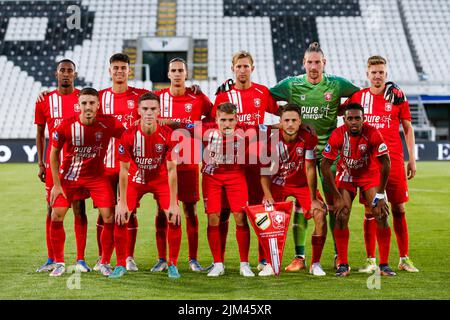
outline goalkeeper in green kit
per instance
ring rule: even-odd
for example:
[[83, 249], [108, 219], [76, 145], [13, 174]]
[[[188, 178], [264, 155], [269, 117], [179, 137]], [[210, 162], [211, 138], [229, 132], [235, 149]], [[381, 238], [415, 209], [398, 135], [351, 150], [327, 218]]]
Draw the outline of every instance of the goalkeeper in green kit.
[[[345, 78], [323, 73], [327, 62], [318, 42], [312, 42], [304, 53], [303, 64], [307, 74], [286, 78], [269, 90], [276, 100], [297, 104], [301, 109], [302, 123], [313, 127], [318, 137], [317, 156], [317, 165], [319, 169], [322, 158], [322, 152], [332, 132], [337, 126], [337, 119], [342, 97], [348, 97], [361, 89]], [[301, 206], [297, 204], [293, 221], [293, 228], [295, 247], [295, 259], [284, 269], [289, 272], [294, 272], [306, 268], [305, 253], [307, 222], [301, 211]], [[404, 102], [404, 95], [394, 83], [386, 83], [385, 98], [396, 104]], [[330, 229], [334, 229], [333, 199], [330, 188], [325, 184], [320, 170], [318, 170], [320, 176], [330, 215]], [[335, 267], [338, 265], [336, 247], [335, 248]], [[331, 169], [336, 174], [336, 162]]]

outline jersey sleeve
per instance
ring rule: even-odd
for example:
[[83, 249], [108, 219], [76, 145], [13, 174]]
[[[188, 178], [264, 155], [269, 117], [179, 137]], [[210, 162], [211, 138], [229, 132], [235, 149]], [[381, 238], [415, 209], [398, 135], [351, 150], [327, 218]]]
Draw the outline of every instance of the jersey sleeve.
[[131, 161], [130, 148], [129, 137], [128, 139], [129, 135], [130, 134], [124, 133], [119, 141], [118, 151], [119, 157], [119, 161], [125, 162], [129, 162]]
[[289, 101], [290, 100], [292, 96], [291, 83], [293, 78], [292, 77], [288, 77], [281, 81], [277, 84], [274, 87], [270, 88], [270, 93], [274, 96], [282, 99], [283, 100]]
[[316, 150], [318, 142], [318, 139], [316, 135], [313, 135], [308, 133], [308, 137], [306, 141], [305, 148], [306, 148], [305, 155], [305, 160], [307, 161], [311, 161], [316, 159]]
[[332, 133], [322, 153], [323, 157], [328, 158], [326, 159], [334, 160], [338, 157], [340, 150], [338, 140], [339, 142], [339, 133], [337, 129], [332, 132]]
[[404, 101], [400, 106], [400, 119], [403, 120], [407, 120], [411, 121], [412, 119], [408, 101]]
[[204, 116], [208, 118], [212, 117], [212, 113], [213, 105], [211, 101], [209, 99], [205, 94], [202, 94], [201, 98], [202, 102], [201, 109], [202, 116]]
[[372, 147], [372, 152], [374, 156], [378, 157], [389, 153], [389, 152], [388, 148], [383, 139], [381, 134], [378, 130], [378, 129], [373, 128], [371, 131], [370, 138], [370, 143]]
[[268, 102], [266, 112], [277, 115], [279, 107], [278, 106], [275, 99], [274, 98], [271, 94], [269, 90], [267, 88], [267, 96]]
[[53, 133], [52, 146], [60, 150], [62, 149], [67, 138], [65, 135], [66, 135], [65, 128], [65, 123], [64, 121], [54, 129]]
[[35, 121], [34, 123], [38, 125], [42, 125], [46, 124], [46, 120], [44, 110], [45, 105], [45, 101], [41, 101], [43, 102], [37, 102], [35, 108]]
[[354, 93], [360, 90], [360, 88], [348, 80], [344, 78], [340, 77], [337, 77], [337, 81], [339, 82], [340, 93], [340, 97], [349, 97]]
[[213, 119], [216, 117], [216, 113], [218, 105], [220, 105], [220, 104], [228, 101], [227, 96], [227, 94], [222, 92], [218, 95], [217, 95], [213, 106], [210, 113], [211, 118]]

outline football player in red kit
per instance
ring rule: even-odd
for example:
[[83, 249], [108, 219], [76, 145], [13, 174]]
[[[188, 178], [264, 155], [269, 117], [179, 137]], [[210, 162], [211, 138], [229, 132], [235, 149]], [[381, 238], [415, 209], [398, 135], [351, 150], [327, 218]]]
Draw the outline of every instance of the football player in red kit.
[[[50, 154], [50, 163], [54, 184], [50, 196], [50, 202], [52, 206], [52, 217], [50, 235], [56, 266], [49, 276], [60, 276], [65, 272], [64, 253], [65, 233], [63, 224], [64, 218], [73, 200], [80, 196], [80, 193], [88, 192], [94, 203], [99, 209], [105, 222], [102, 234], [102, 258], [100, 270], [103, 275], [107, 276], [111, 274], [110, 260], [114, 247], [114, 214], [115, 196], [107, 177], [104, 173], [103, 160], [111, 137], [119, 138], [124, 130], [122, 124], [111, 116], [97, 115], [99, 107], [98, 92], [92, 88], [84, 88], [79, 93], [80, 115], [63, 121], [55, 130], [53, 134], [52, 148]], [[125, 253], [119, 251], [121, 246], [116, 245], [117, 256]], [[63, 149], [63, 158], [60, 165], [59, 156]]]
[[[53, 186], [53, 182], [50, 165], [50, 153], [54, 129], [65, 119], [70, 118], [79, 113], [78, 96], [79, 90], [75, 88], [74, 83], [77, 76], [76, 67], [74, 62], [68, 59], [58, 61], [55, 73], [58, 85], [57, 89], [46, 93], [42, 98], [36, 102], [35, 117], [35, 123], [37, 127], [36, 144], [37, 148], [39, 171], [38, 175], [41, 181], [45, 183], [47, 206], [46, 233], [46, 238], [48, 257], [47, 262], [38, 269], [37, 272], [50, 271], [55, 269], [54, 256], [50, 238], [51, 215], [50, 193]], [[89, 272], [91, 268], [86, 264], [84, 256], [86, 244], [87, 232], [87, 219], [85, 211], [85, 204], [83, 200], [75, 199], [72, 205], [75, 221], [74, 221], [77, 252], [77, 260], [76, 269], [81, 272]], [[48, 128], [49, 144], [44, 156], [46, 138], [45, 133], [46, 125]]]
[[[188, 71], [186, 62], [180, 58], [174, 58], [169, 62], [168, 69], [168, 77], [170, 80], [170, 87], [165, 89], [153, 92], [160, 97], [160, 105], [161, 109], [159, 119], [168, 119], [185, 124], [201, 121], [202, 117], [210, 117], [212, 104], [207, 96], [202, 93], [195, 94], [192, 89], [186, 87], [185, 82], [188, 76]], [[193, 156], [194, 146], [192, 142], [191, 155], [189, 163], [178, 163], [177, 170], [178, 181], [183, 182], [178, 184], [178, 198], [183, 204], [183, 208], [186, 219], [186, 229], [188, 241], [189, 255], [189, 264], [192, 271], [202, 271], [203, 269], [197, 260], [198, 246], [198, 223], [197, 208], [196, 203], [200, 200], [199, 183], [199, 172], [198, 163], [195, 163]], [[168, 228], [166, 215], [162, 209], [158, 207], [158, 213], [155, 219], [157, 244], [159, 259], [150, 271], [155, 272], [164, 271], [167, 267], [166, 248], [167, 228]]]
[[[370, 88], [363, 89], [353, 94], [344, 105], [355, 102], [360, 104], [364, 107], [365, 121], [379, 130], [390, 151], [391, 165], [391, 170], [386, 189], [387, 198], [391, 205], [393, 220], [393, 225], [397, 240], [400, 257], [398, 268], [410, 272], [419, 272], [408, 255], [408, 229], [405, 216], [405, 204], [409, 199], [407, 179], [412, 179], [416, 173], [416, 166], [414, 152], [415, 141], [413, 128], [411, 124], [411, 117], [408, 100], [396, 105], [387, 100], [383, 95], [386, 86], [385, 81], [387, 77], [387, 60], [380, 56], [373, 56], [368, 59], [367, 70], [367, 76], [371, 84]], [[376, 222], [372, 216], [370, 206], [365, 204], [364, 234], [367, 257], [367, 264], [358, 271], [363, 272], [373, 272], [376, 268], [375, 250], [376, 234]], [[400, 123], [402, 127], [409, 156], [406, 175], [405, 172], [402, 142], [399, 132]]]
[[[377, 238], [379, 247], [380, 263], [379, 267], [381, 275], [394, 276], [395, 274], [388, 264], [390, 246], [391, 230], [388, 223], [388, 209], [385, 200], [385, 191], [390, 169], [390, 160], [387, 147], [379, 131], [368, 124], [364, 123], [364, 110], [361, 105], [353, 103], [347, 106], [344, 115], [344, 124], [333, 131], [323, 152], [323, 161], [321, 167], [322, 173], [332, 190], [334, 200], [336, 223], [333, 231], [337, 248], [339, 265], [335, 275], [341, 277], [348, 276], [350, 272], [348, 260], [348, 252], [349, 232], [348, 223], [353, 201], [359, 188], [366, 202], [371, 204], [373, 214], [377, 222]], [[335, 179], [332, 173], [331, 166], [338, 156], [339, 160], [337, 167], [337, 173]]]
[[[138, 100], [141, 95], [150, 91], [145, 89], [135, 88], [128, 85], [128, 80], [130, 73], [130, 59], [126, 54], [120, 53], [116, 53], [111, 56], [109, 60], [109, 71], [112, 81], [112, 86], [103, 90], [99, 91], [100, 103], [100, 108], [99, 113], [104, 114], [111, 115], [121, 122], [125, 129], [129, 128], [139, 117], [137, 110]], [[120, 165], [118, 157], [118, 139], [112, 138], [108, 146], [108, 149], [104, 161], [105, 173], [111, 181], [111, 185], [115, 193], [117, 194], [119, 177]], [[138, 269], [134, 259], [134, 252], [138, 227], [138, 222], [135, 212], [132, 212], [129, 218], [128, 227], [126, 268], [130, 271], [137, 271]], [[97, 240], [99, 255], [97, 262], [93, 269], [98, 270], [102, 253], [101, 250], [101, 233], [103, 229], [103, 223], [102, 216], [99, 214], [97, 222]]]
[[[120, 157], [120, 198], [116, 217], [121, 223], [122, 233], [121, 237], [126, 237], [125, 229], [128, 219], [128, 214], [134, 211], [139, 205], [139, 201], [145, 193], [152, 193], [158, 205], [164, 212], [169, 222], [168, 240], [169, 246], [169, 256], [168, 277], [173, 278], [180, 278], [177, 266], [182, 234], [181, 227], [180, 211], [177, 201], [177, 165], [176, 160], [172, 158], [172, 152], [176, 143], [172, 141], [172, 130], [167, 126], [160, 126], [157, 121], [160, 112], [159, 97], [152, 93], [145, 93], [139, 100], [138, 110], [141, 117], [139, 124], [128, 129], [122, 136], [118, 150]], [[116, 277], [121, 277], [126, 270], [122, 269], [116, 273]]]

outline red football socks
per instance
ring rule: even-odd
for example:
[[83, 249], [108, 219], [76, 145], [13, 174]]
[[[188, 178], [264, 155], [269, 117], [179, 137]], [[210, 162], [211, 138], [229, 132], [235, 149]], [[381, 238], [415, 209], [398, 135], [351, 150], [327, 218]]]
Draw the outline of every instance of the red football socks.
[[127, 257], [134, 257], [134, 253], [137, 235], [138, 229], [138, 222], [137, 217], [135, 212], [133, 212], [130, 217], [129, 222], [128, 220], [127, 235]]
[[46, 221], [46, 242], [48, 254], [48, 258], [54, 260], [54, 256], [51, 239], [51, 214], [47, 214]]
[[175, 225], [171, 223], [169, 223], [168, 233], [169, 251], [169, 265], [177, 265], [180, 249], [182, 233], [182, 230], [181, 225]]
[[369, 214], [370, 215], [366, 214], [365, 216], [364, 223], [364, 237], [367, 256], [369, 258], [374, 258], [376, 257], [375, 253], [376, 247], [377, 223], [373, 215]]
[[312, 263], [319, 263], [320, 261], [326, 238], [325, 236], [312, 235], [311, 241], [312, 245]]
[[158, 257], [161, 259], [167, 260], [167, 254], [166, 256], [167, 248], [166, 246], [167, 242], [167, 232], [168, 222], [165, 213], [162, 211], [158, 212], [155, 218], [156, 236], [156, 241], [158, 253]]
[[340, 264], [348, 264], [348, 253], [349, 233], [349, 229], [347, 228], [342, 230], [335, 227], [334, 231], [334, 235]]
[[250, 242], [250, 232], [249, 227], [248, 225], [240, 226], [236, 225], [236, 239], [238, 244], [240, 259], [241, 262], [248, 262]]
[[409, 240], [408, 229], [405, 214], [405, 212], [392, 212], [393, 214], [393, 225], [396, 236], [399, 252], [400, 257], [407, 257], [409, 248], [408, 249], [409, 244]]
[[222, 258], [222, 254], [221, 235], [219, 226], [208, 226], [207, 229], [207, 235], [208, 241], [211, 251], [213, 257], [214, 263], [218, 263], [223, 262]]
[[222, 212], [221, 215], [221, 220], [219, 226], [220, 233], [221, 247], [221, 260], [224, 261], [226, 246], [227, 237], [228, 233], [229, 225], [229, 213], [225, 213], [225, 214], [228, 218], [222, 217]]
[[390, 247], [391, 234], [391, 230], [390, 227], [386, 228], [381, 228], [377, 227], [377, 238], [379, 251], [380, 259], [380, 265], [384, 264], [388, 264]]
[[62, 220], [61, 222], [51, 221], [51, 225], [50, 236], [52, 246], [54, 257], [54, 262], [59, 263], [64, 263], [64, 251], [65, 237], [66, 239], [64, 227]]
[[75, 215], [74, 218], [74, 224], [76, 243], [77, 256], [77, 260], [85, 260], [85, 253], [87, 234], [87, 229], [88, 225], [87, 216], [85, 215]]
[[104, 223], [103, 226], [103, 230], [101, 234], [102, 254], [101, 264], [109, 264], [114, 248], [114, 223]]
[[103, 229], [103, 225], [104, 223], [102, 218], [100, 214], [98, 216], [96, 227], [97, 235], [96, 233], [97, 238], [98, 252], [98, 256], [102, 256], [102, 250], [101, 237]]
[[198, 216], [195, 214], [189, 214], [186, 218], [186, 230], [188, 239], [189, 255], [189, 260], [193, 259], [197, 259], [198, 245]]
[[128, 230], [128, 225], [126, 224], [120, 226], [116, 224], [114, 224], [114, 244], [116, 252], [117, 262], [116, 266], [121, 266], [125, 267], [126, 265], [127, 243], [128, 245], [127, 236]]

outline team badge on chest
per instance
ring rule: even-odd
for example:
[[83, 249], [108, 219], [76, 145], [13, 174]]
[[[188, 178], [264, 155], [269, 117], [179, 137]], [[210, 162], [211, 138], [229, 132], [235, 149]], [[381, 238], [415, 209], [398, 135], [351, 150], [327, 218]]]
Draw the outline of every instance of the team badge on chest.
[[74, 111], [76, 112], [80, 112], [80, 107], [78, 103], [77, 103], [75, 104], [74, 105]]
[[101, 141], [103, 136], [103, 133], [100, 131], [99, 131], [95, 133], [95, 138], [97, 142]]
[[155, 144], [155, 148], [156, 152], [160, 153], [163, 152], [164, 148], [164, 145], [162, 144]]
[[324, 92], [324, 97], [325, 101], [326, 101], [328, 102], [332, 100], [332, 93], [330, 92], [326, 92], [325, 94]]
[[359, 144], [359, 149], [361, 154], [362, 154], [366, 153], [367, 149], [367, 145], [365, 144], [361, 144], [360, 146]]
[[189, 113], [192, 111], [192, 104], [185, 104], [185, 110], [188, 114]]
[[299, 147], [297, 147], [296, 150], [296, 152], [298, 156], [302, 156], [303, 154], [303, 148]]
[[134, 109], [135, 107], [135, 105], [134, 100], [128, 100], [127, 103], [128, 109]]
[[254, 101], [254, 106], [257, 108], [259, 108], [261, 104], [261, 99], [259, 98], [255, 98]]
[[392, 103], [385, 103], [385, 111], [387, 112], [391, 112], [392, 110]]

